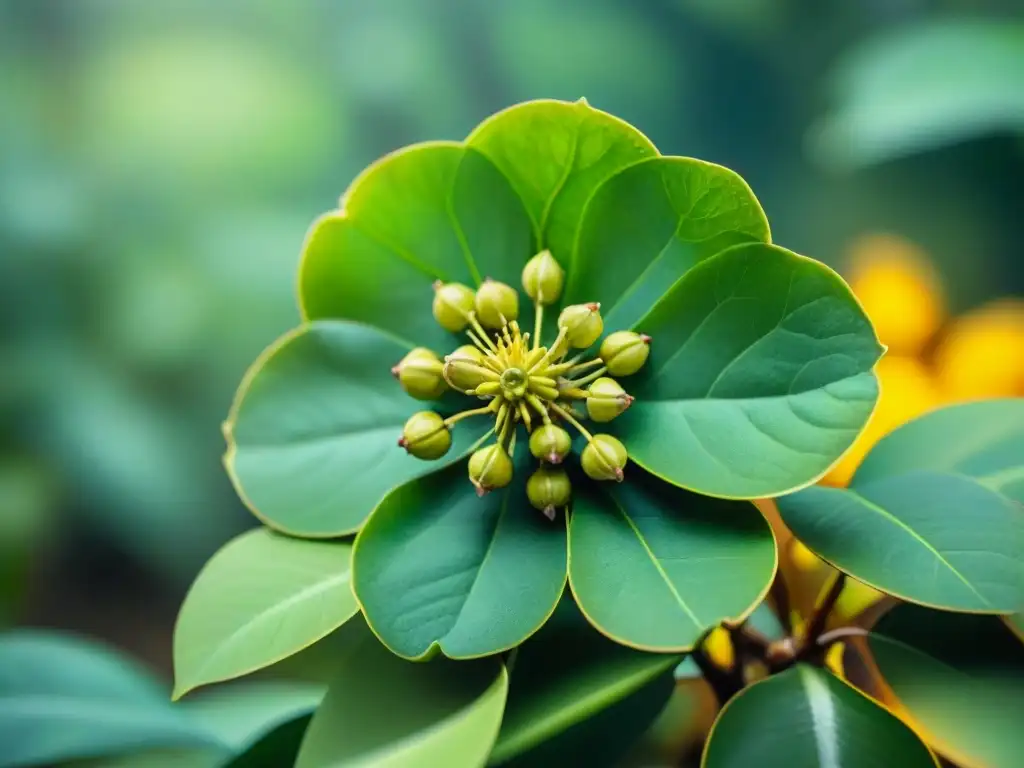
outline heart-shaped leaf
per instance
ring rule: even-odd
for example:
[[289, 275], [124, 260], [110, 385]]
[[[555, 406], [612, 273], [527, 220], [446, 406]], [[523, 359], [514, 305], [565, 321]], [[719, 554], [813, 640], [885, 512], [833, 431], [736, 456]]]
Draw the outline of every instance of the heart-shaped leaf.
[[114, 755], [131, 751], [195, 748], [229, 753], [229, 747], [209, 729], [169, 703], [165, 689], [146, 672], [127, 659], [97, 644], [47, 633], [19, 630], [0, 638], [0, 765], [11, 766], [47, 765], [73, 759]]
[[579, 764], [594, 765], [615, 765], [652, 722], [673, 692], [672, 668], [680, 661], [678, 656], [641, 653], [612, 642], [595, 631], [581, 615], [571, 599], [567, 597], [545, 627], [518, 649], [511, 677], [509, 697], [499, 737], [490, 758], [490, 764], [539, 765]]
[[504, 175], [479, 151], [455, 142], [434, 142], [416, 145], [389, 154], [366, 169], [352, 184], [343, 197], [340, 210], [325, 215], [313, 227], [305, 243], [299, 281], [300, 304], [305, 319], [339, 318], [364, 322], [421, 345], [447, 351], [453, 337], [430, 320], [433, 280], [460, 282], [475, 287], [487, 275], [517, 286], [523, 264], [534, 252], [532, 226], [523, 205]]
[[425, 663], [411, 663], [397, 658], [373, 638], [363, 622], [352, 622], [343, 631], [353, 633], [353, 639], [324, 700], [310, 723], [295, 768], [342, 768], [346, 766], [483, 766], [498, 734], [508, 689], [508, 676], [503, 665], [491, 659], [467, 662], [455, 662], [441, 658]]
[[732, 498], [757, 498], [785, 493], [819, 478], [848, 448], [866, 424], [878, 397], [878, 383], [871, 369], [883, 351], [866, 316], [842, 279], [826, 266], [773, 245], [753, 244], [732, 247], [691, 269], [636, 327], [653, 337], [649, 361], [630, 387], [637, 402], [615, 422], [632, 459], [663, 479], [702, 494]]
[[404, 424], [417, 407], [389, 371], [411, 348], [382, 331], [361, 324], [339, 321], [320, 321], [302, 327], [278, 340], [251, 368], [237, 394], [225, 431], [230, 444], [224, 461], [240, 496], [261, 520], [285, 533], [310, 537], [337, 536], [355, 532], [388, 491], [407, 481], [433, 471], [464, 454], [487, 430], [478, 424], [468, 424], [455, 431], [449, 457], [439, 462], [424, 462], [409, 455], [396, 445]]
[[776, 543], [769, 525], [753, 504], [699, 496], [663, 483], [634, 468], [623, 484], [580, 490], [576, 497], [569, 529], [569, 579], [579, 607], [596, 628], [618, 642], [648, 651], [683, 651], [691, 649], [705, 631], [725, 620], [735, 620], [747, 614], [764, 598], [776, 568]]
[[493, 115], [476, 128], [465, 141], [487, 156], [510, 181], [525, 205], [534, 226], [535, 238], [541, 248], [548, 248], [565, 267], [569, 263], [585, 205], [599, 185], [617, 171], [640, 160], [658, 155], [652, 143], [631, 125], [611, 115], [591, 107], [583, 99], [574, 103], [544, 99], [519, 104]]
[[722, 709], [709, 735], [702, 762], [703, 768], [793, 768], [874, 768], [878, 766], [899, 766], [903, 768], [934, 768], [938, 764], [927, 748], [905, 724], [862, 694], [824, 670], [802, 664], [765, 679], [743, 690]]
[[1024, 748], [1024, 647], [997, 617], [942, 612], [904, 603], [881, 618], [867, 642], [885, 682], [913, 722], [936, 749], [959, 764], [973, 768], [1013, 768], [1019, 765]]
[[332, 632], [358, 611], [350, 580], [351, 545], [343, 542], [315, 542], [289, 538], [262, 528], [242, 534], [225, 545], [203, 568], [185, 599], [178, 618], [174, 636], [175, 698], [200, 685], [235, 678], [261, 669], [294, 654]]
[[717, 165], [689, 158], [656, 157], [631, 165], [613, 176], [598, 188], [585, 208], [566, 287], [566, 303], [601, 302], [606, 327], [613, 330], [635, 324], [692, 266], [730, 246], [751, 241], [770, 241], [768, 223], [760, 206], [746, 182], [734, 172]]
[[1024, 468], [1024, 400], [996, 400], [949, 407], [914, 420], [881, 440], [855, 474], [849, 489], [814, 487], [778, 500], [779, 513], [792, 532], [819, 556], [863, 582], [908, 601], [948, 609], [988, 613], [1012, 613], [1024, 603], [1024, 521], [1019, 498]]
[[492, 654], [516, 646], [536, 631], [552, 613], [563, 591], [566, 577], [566, 539], [563, 519], [550, 522], [528, 503], [523, 482], [479, 498], [466, 477], [466, 466], [461, 464], [400, 487], [387, 496], [356, 538], [353, 569], [355, 590], [369, 624], [381, 640], [398, 655], [412, 659], [427, 657], [437, 650], [452, 658], [469, 658]]

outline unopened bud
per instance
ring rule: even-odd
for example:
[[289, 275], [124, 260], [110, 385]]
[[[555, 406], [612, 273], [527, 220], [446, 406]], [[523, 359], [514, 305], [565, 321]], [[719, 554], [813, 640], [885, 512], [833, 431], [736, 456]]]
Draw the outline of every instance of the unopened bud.
[[591, 478], [595, 480], [615, 480], [621, 482], [624, 476], [623, 470], [628, 460], [628, 454], [622, 443], [611, 435], [600, 434], [595, 436], [584, 449], [581, 455], [581, 462], [584, 472]]
[[504, 487], [510, 483], [513, 475], [513, 466], [510, 458], [504, 448], [499, 444], [495, 443], [479, 449], [471, 455], [468, 465], [469, 478], [480, 496], [494, 489]]
[[469, 322], [468, 316], [474, 307], [475, 294], [471, 288], [459, 283], [443, 283], [439, 281], [434, 284], [435, 294], [432, 308], [434, 318], [443, 328], [454, 333], [460, 332], [466, 328]]
[[563, 309], [558, 319], [558, 326], [565, 329], [567, 339], [573, 348], [584, 349], [592, 345], [600, 336], [603, 330], [603, 321], [599, 312], [600, 304], [595, 303], [572, 305]]
[[475, 299], [475, 307], [477, 316], [480, 322], [484, 327], [492, 329], [500, 329], [508, 322], [518, 318], [518, 293], [508, 285], [488, 278], [481, 285], [477, 291]]
[[402, 435], [398, 442], [399, 446], [405, 448], [408, 453], [420, 459], [429, 460], [438, 459], [447, 453], [451, 446], [452, 440], [450, 432], [443, 419], [439, 414], [431, 411], [423, 411], [413, 414], [405, 424]]
[[599, 423], [611, 421], [629, 407], [635, 399], [626, 393], [619, 383], [610, 377], [601, 377], [594, 381], [588, 389], [588, 396], [586, 400], [586, 405], [589, 417], [594, 421]]
[[440, 360], [430, 349], [419, 347], [409, 352], [392, 370], [404, 390], [413, 397], [422, 400], [433, 400], [439, 398], [448, 388], [443, 376], [443, 365]]
[[446, 357], [443, 369], [443, 377], [452, 388], [465, 392], [476, 388], [486, 382], [497, 382], [499, 378], [498, 374], [470, 357], [464, 357], [457, 352]]
[[541, 466], [528, 478], [526, 487], [528, 499], [533, 506], [542, 511], [548, 519], [553, 520], [557, 509], [565, 506], [569, 503], [571, 496], [571, 484], [567, 474], [563, 469]]
[[527, 295], [540, 305], [548, 305], [554, 303], [560, 298], [564, 284], [565, 272], [549, 251], [545, 249], [530, 259], [525, 266], [522, 275], [522, 284]]
[[483, 364], [484, 358], [483, 352], [475, 346], [471, 344], [469, 344], [458, 347], [451, 355], [470, 359], [480, 364]]
[[640, 370], [648, 358], [650, 350], [650, 337], [631, 331], [617, 331], [605, 338], [600, 347], [599, 355], [610, 373], [614, 376], [629, 376]]
[[529, 446], [532, 456], [552, 464], [560, 464], [569, 453], [571, 449], [571, 437], [566, 430], [553, 424], [549, 424], [533, 431], [530, 437]]

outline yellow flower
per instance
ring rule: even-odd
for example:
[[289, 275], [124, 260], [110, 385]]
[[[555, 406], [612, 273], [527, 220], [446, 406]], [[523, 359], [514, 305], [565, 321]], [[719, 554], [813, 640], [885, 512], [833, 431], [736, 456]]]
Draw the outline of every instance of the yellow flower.
[[951, 325], [936, 351], [935, 362], [939, 381], [946, 395], [952, 400], [965, 400], [1024, 395], [1024, 301], [1017, 299], [1000, 299], [957, 318]]

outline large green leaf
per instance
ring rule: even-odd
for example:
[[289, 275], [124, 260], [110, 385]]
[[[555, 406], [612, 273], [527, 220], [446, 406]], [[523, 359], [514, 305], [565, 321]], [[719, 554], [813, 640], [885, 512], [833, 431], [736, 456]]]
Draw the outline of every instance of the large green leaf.
[[177, 621], [174, 638], [175, 698], [198, 686], [245, 675], [294, 654], [330, 633], [358, 611], [350, 580], [351, 545], [343, 542], [315, 542], [289, 538], [265, 529], [256, 529], [238, 536], [223, 547], [203, 568], [185, 599]]
[[709, 736], [702, 762], [702, 768], [794, 768], [875, 768], [879, 766], [899, 766], [903, 768], [933, 768], [938, 764], [927, 748], [907, 726], [887, 711], [825, 670], [801, 664], [746, 688], [726, 705], [719, 715]]
[[508, 676], [503, 665], [492, 659], [458, 663], [441, 658], [425, 663], [411, 663], [397, 658], [373, 638], [363, 622], [354, 622], [343, 629], [353, 637], [324, 700], [309, 726], [295, 768], [336, 768], [373, 765], [377, 768], [417, 768], [421, 766], [483, 766], [497, 735], [508, 690]]
[[747, 615], [763, 598], [774, 576], [777, 553], [770, 525], [752, 504], [700, 496], [660, 482], [637, 469], [628, 470], [625, 483], [581, 490], [576, 495], [569, 531], [569, 580], [582, 612], [599, 630], [620, 643], [651, 651], [681, 651], [691, 649], [705, 631], [723, 621]]
[[489, 760], [492, 765], [512, 763], [525, 766], [579, 764], [591, 766], [614, 765], [650, 725], [670, 697], [673, 687], [672, 668], [679, 662], [679, 656], [642, 653], [614, 643], [597, 633], [585, 620], [568, 596], [545, 627], [517, 650], [512, 670], [509, 697], [499, 737]]
[[648, 159], [625, 168], [600, 186], [588, 203], [583, 216], [566, 287], [566, 303], [600, 302], [607, 327], [612, 331], [635, 324], [691, 267], [729, 246], [750, 241], [770, 241], [768, 223], [756, 198], [740, 176], [721, 166], [689, 158], [659, 157]]
[[822, 476], [847, 450], [866, 423], [878, 398], [878, 384], [872, 369], [883, 350], [859, 304], [840, 277], [824, 265], [769, 244], [747, 244], [728, 249], [692, 268], [636, 326], [652, 336], [650, 360], [629, 386], [637, 402], [614, 423], [633, 460], [663, 479], [702, 494], [731, 498], [757, 498], [789, 492]]
[[1024, 400], [997, 400], [954, 406], [928, 414], [894, 431], [877, 444], [855, 475], [849, 489], [814, 487], [780, 499], [777, 506], [786, 525], [819, 556], [861, 581], [909, 601], [949, 609], [990, 613], [1012, 613], [1024, 604], [1024, 515], [1020, 500], [1024, 470]]
[[271, 766], [290, 766], [295, 764], [300, 747], [312, 718], [311, 714], [300, 715], [276, 725], [243, 750], [229, 762], [223, 768], [267, 768]]
[[892, 691], [933, 746], [948, 757], [965, 766], [992, 768], [1013, 768], [1020, 765], [1024, 747], [1024, 647], [997, 617], [942, 612], [904, 603], [881, 618], [867, 641], [881, 674]]
[[0, 638], [0, 766], [46, 765], [70, 759], [112, 755], [133, 751], [192, 748], [228, 752], [229, 748], [215, 733], [169, 703], [165, 689], [146, 672], [127, 659], [91, 642], [40, 632], [20, 630]]
[[430, 320], [433, 280], [455, 281], [474, 286], [487, 276], [518, 285], [522, 266], [534, 251], [531, 223], [521, 201], [500, 171], [479, 151], [455, 142], [435, 142], [410, 146], [388, 155], [370, 166], [354, 181], [342, 199], [340, 210], [325, 215], [314, 224], [305, 244], [300, 276], [300, 303], [305, 319], [340, 318], [361, 321], [440, 352], [451, 346], [451, 336]]
[[[550, 522], [527, 502], [522, 481], [479, 499], [467, 477], [464, 463], [402, 486], [387, 496], [356, 538], [353, 567], [354, 589], [371, 628], [391, 650], [403, 657], [418, 660], [439, 650], [452, 659], [488, 655], [516, 646], [536, 631], [550, 617], [564, 588], [566, 577], [566, 537], [563, 519]], [[523, 467], [516, 476], [526, 476]]]
[[508, 178], [524, 203], [532, 221], [539, 248], [548, 248], [564, 266], [568, 265], [585, 205], [599, 185], [617, 171], [640, 160], [657, 155], [657, 150], [646, 137], [628, 123], [590, 106], [582, 99], [574, 103], [545, 99], [523, 103], [504, 110], [487, 119], [472, 132], [466, 141], [487, 156]]
[[444, 462], [457, 460], [487, 429], [478, 422], [460, 425], [447, 460], [426, 463], [409, 455], [396, 445], [405, 422], [418, 407], [391, 375], [390, 370], [411, 348], [386, 333], [361, 324], [339, 321], [318, 321], [300, 328], [277, 341], [253, 364], [238, 392], [225, 431], [230, 445], [224, 462], [240, 496], [261, 520], [286, 533], [311, 537], [336, 536], [355, 532], [388, 491], [403, 483], [444, 466]]

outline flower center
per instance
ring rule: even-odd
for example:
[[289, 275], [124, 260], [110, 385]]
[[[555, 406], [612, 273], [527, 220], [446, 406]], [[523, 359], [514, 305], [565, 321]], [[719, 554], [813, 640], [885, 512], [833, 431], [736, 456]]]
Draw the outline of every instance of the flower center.
[[502, 372], [499, 381], [503, 397], [507, 400], [512, 401], [519, 401], [525, 396], [528, 384], [528, 378], [526, 373], [518, 367], [509, 367]]

